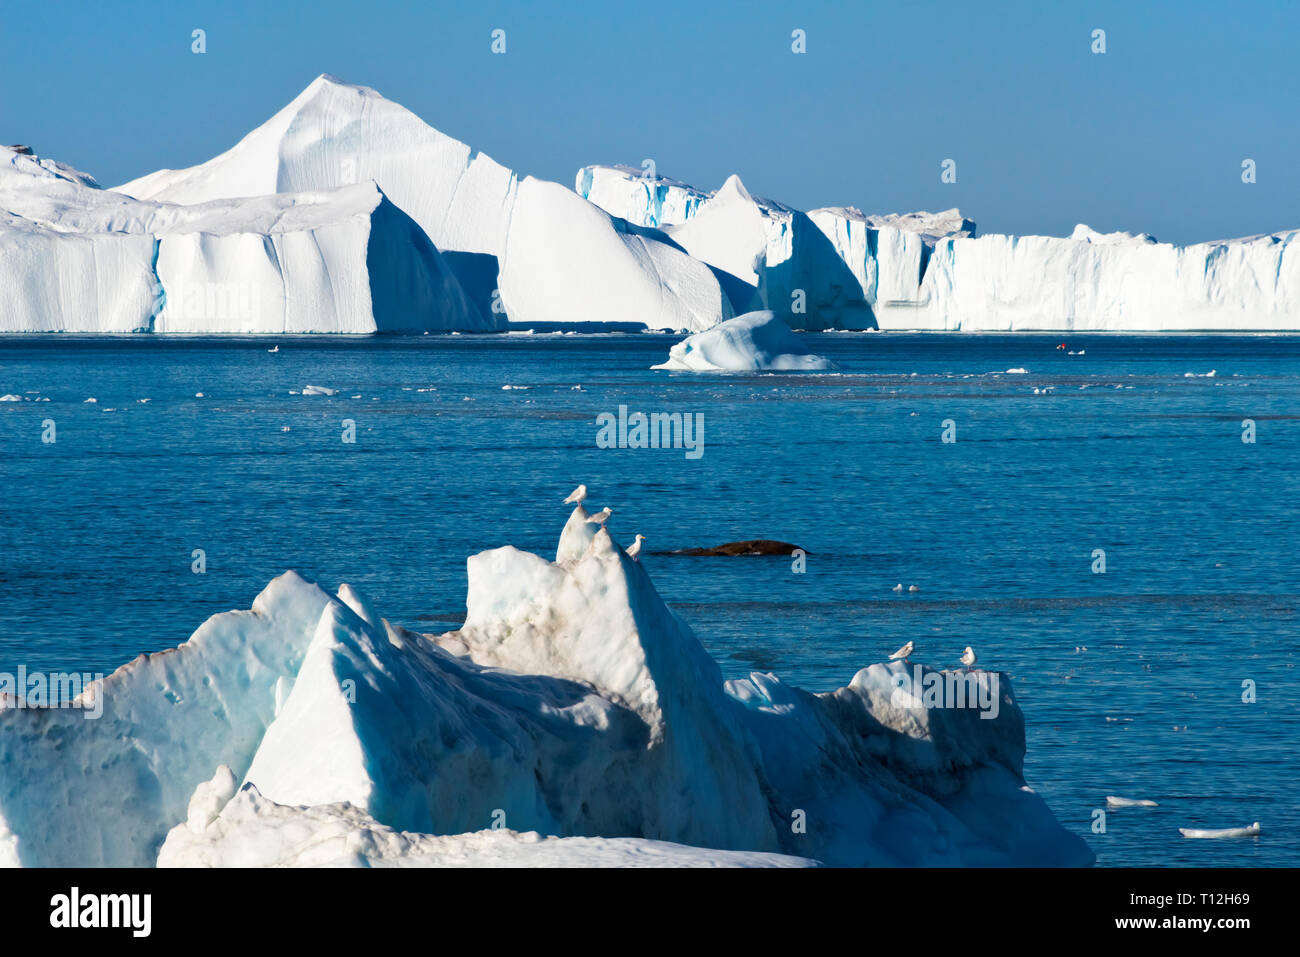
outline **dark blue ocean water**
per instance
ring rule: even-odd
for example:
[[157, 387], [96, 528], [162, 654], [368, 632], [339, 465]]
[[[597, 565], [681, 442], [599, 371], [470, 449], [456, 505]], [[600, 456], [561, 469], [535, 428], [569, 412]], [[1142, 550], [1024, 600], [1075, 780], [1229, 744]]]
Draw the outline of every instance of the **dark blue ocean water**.
[[[344, 580], [362, 589], [389, 619], [429, 632], [450, 629], [464, 612], [465, 556], [503, 543], [550, 553], [569, 510], [559, 502], [580, 481], [592, 487], [590, 506], [612, 505], [615, 537], [649, 536], [643, 561], [663, 594], [692, 625], [729, 677], [764, 669], [811, 690], [830, 690], [912, 638], [926, 664], [952, 665], [970, 643], [984, 666], [1010, 672], [1028, 723], [1027, 780], [1108, 865], [1300, 865], [1297, 548], [1300, 544], [1300, 338], [1068, 336], [1069, 356], [1057, 336], [892, 334], [810, 335], [811, 346], [842, 364], [844, 375], [818, 376], [668, 374], [649, 370], [674, 340], [658, 335], [339, 338], [251, 339], [0, 337], [0, 392], [49, 401], [0, 402], [0, 669], [109, 670], [134, 656], [179, 644], [210, 614], [248, 605], [269, 579], [289, 567], [332, 588]], [[595, 416], [623, 404], [631, 411], [704, 413], [704, 455], [693, 461], [680, 450], [597, 449]], [[803, 575], [785, 558], [691, 558], [653, 553], [752, 537], [786, 539], [809, 551]], [[1263, 837], [1230, 841], [1184, 841], [1176, 828], [1242, 826], [1258, 819]], [[1159, 808], [1109, 811], [1105, 833], [1092, 833], [1093, 813], [1109, 794], [1158, 800]], [[290, 395], [309, 383], [341, 390], [334, 396]], [[206, 574], [191, 573], [193, 549], [206, 551]], [[356, 421], [356, 444], [341, 442], [344, 418]], [[54, 419], [57, 442], [42, 443], [43, 420]], [[956, 424], [956, 443], [940, 442], [945, 419]], [[1254, 420], [1257, 442], [1242, 442], [1244, 418]], [[1106, 573], [1094, 574], [1094, 549], [1105, 550]], [[1257, 701], [1242, 702], [1245, 681], [1255, 682]]]

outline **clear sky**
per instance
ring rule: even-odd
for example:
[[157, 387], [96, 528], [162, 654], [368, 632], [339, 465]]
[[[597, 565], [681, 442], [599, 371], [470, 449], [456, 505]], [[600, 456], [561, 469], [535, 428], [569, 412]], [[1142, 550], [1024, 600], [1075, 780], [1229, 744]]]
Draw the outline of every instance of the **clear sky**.
[[[1300, 227], [1300, 3], [1288, 2], [866, 2], [598, 2], [464, 3], [375, 0], [69, 2], [0, 0], [0, 143], [25, 143], [113, 185], [155, 169], [195, 164], [231, 146], [324, 71], [373, 88], [516, 171], [571, 184], [581, 164], [655, 161], [660, 173], [712, 189], [736, 171], [752, 192], [804, 208], [854, 204], [869, 213], [959, 207], [986, 232], [1067, 234], [1078, 221], [1103, 230], [1146, 231], [1166, 241], [1191, 242]], [[1257, 163], [1257, 183], [1243, 185], [1241, 163], [1249, 157]], [[506, 30], [506, 54], [491, 53], [491, 31]], [[944, 159], [956, 160], [957, 183], [940, 182]], [[207, 53], [190, 52], [195, 28], [206, 30]], [[1106, 53], [1092, 53], [1092, 30], [1105, 29]], [[806, 31], [806, 54], [791, 52], [794, 29]]]

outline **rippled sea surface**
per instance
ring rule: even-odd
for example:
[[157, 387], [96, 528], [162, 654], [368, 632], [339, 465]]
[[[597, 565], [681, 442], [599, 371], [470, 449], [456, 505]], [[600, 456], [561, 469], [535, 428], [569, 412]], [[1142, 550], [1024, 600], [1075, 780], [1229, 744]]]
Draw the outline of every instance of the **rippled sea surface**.
[[[663, 595], [692, 626], [729, 678], [766, 670], [813, 691], [831, 690], [912, 639], [921, 662], [951, 667], [970, 643], [984, 666], [1009, 673], [1027, 720], [1026, 777], [1065, 825], [1086, 838], [1103, 865], [1300, 865], [1300, 686], [1296, 554], [1300, 541], [1300, 338], [1262, 336], [1065, 336], [964, 336], [887, 334], [809, 335], [844, 371], [820, 376], [670, 374], [651, 371], [673, 340], [659, 335], [330, 338], [255, 339], [0, 337], [0, 392], [24, 399], [0, 404], [0, 669], [108, 671], [135, 656], [179, 644], [210, 614], [248, 605], [269, 579], [289, 567], [331, 588], [344, 580], [362, 589], [386, 618], [427, 632], [451, 629], [464, 613], [465, 556], [502, 543], [550, 553], [569, 510], [559, 502], [579, 481], [592, 487], [591, 507], [613, 507], [612, 532], [626, 545], [638, 531], [648, 536], [643, 561]], [[596, 415], [629, 411], [703, 413], [703, 456], [690, 460], [681, 449], [598, 449]], [[661, 553], [746, 538], [784, 539], [808, 551], [802, 575], [788, 558], [702, 558]], [[1261, 821], [1259, 839], [1185, 841], [1178, 827], [1237, 827]], [[1107, 795], [1153, 799], [1160, 807], [1107, 811], [1104, 834], [1093, 831]], [[336, 395], [294, 395], [310, 384], [339, 390]], [[206, 574], [192, 573], [193, 550], [205, 551]], [[356, 422], [356, 443], [342, 442], [345, 418]], [[41, 442], [50, 419], [57, 441]]]

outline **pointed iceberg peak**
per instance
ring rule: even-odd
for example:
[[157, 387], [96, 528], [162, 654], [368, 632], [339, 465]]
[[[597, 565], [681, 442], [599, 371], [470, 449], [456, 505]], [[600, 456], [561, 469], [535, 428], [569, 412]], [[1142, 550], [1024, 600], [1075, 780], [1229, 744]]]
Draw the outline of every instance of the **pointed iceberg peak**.
[[335, 75], [328, 73], [322, 73], [313, 80], [294, 101], [288, 105], [291, 106], [299, 101], [324, 92], [353, 93], [366, 97], [385, 99], [381, 93], [373, 88], [363, 85], [350, 83]]
[[722, 199], [734, 197], [750, 202], [754, 201], [752, 196], [747, 190], [738, 174], [732, 173], [726, 180], [715, 196], [715, 199]]

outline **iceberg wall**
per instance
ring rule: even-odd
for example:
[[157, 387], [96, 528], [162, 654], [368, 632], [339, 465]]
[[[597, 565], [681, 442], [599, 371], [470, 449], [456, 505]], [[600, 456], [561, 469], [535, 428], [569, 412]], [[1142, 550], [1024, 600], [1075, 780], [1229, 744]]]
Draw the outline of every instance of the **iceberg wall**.
[[456, 277], [418, 226], [370, 183], [308, 193], [287, 193], [186, 205], [141, 201], [96, 187], [89, 177], [69, 175], [66, 167], [0, 148], [0, 206], [8, 212], [0, 222], [0, 285], [12, 291], [0, 305], [0, 332], [57, 331], [223, 333], [356, 333], [440, 330], [484, 331], [492, 327], [470, 304]]
[[499, 289], [511, 322], [525, 325], [630, 322], [652, 329], [696, 331], [707, 328], [733, 315], [732, 306], [713, 271], [672, 243], [659, 240], [653, 232], [638, 232], [559, 185], [529, 177], [520, 184], [506, 245], [500, 261]]
[[611, 166], [591, 165], [579, 170], [576, 178], [575, 192], [606, 211], [638, 226], [658, 228], [681, 224], [690, 219], [713, 194], [683, 183], [650, 173], [646, 170], [625, 166]]
[[1098, 242], [1092, 239], [990, 235], [972, 239], [941, 240], [936, 244], [923, 279], [910, 302], [887, 305], [878, 314], [882, 326], [958, 331], [1079, 330], [1187, 331], [1192, 330], [1291, 330], [1300, 328], [1300, 232], [1292, 232], [1181, 247], [1135, 237], [1127, 241]]
[[[767, 307], [796, 328], [901, 329], [961, 331], [1073, 330], [1112, 331], [1265, 330], [1300, 329], [1300, 255], [1296, 231], [1184, 246], [1158, 243], [1147, 234], [1100, 233], [1080, 224], [1069, 237], [976, 235], [976, 225], [957, 210], [867, 216], [854, 207], [825, 207], [804, 214], [764, 199], [755, 202], [769, 229], [765, 265], [746, 280], [756, 289], [748, 303], [736, 303], [737, 311]], [[626, 167], [585, 167], [578, 175], [577, 192], [628, 221], [665, 224], [664, 197], [676, 196], [668, 232], [695, 256], [743, 278], [755, 244], [753, 225], [740, 226], [739, 200], [732, 180], [714, 195]], [[814, 224], [848, 272], [836, 274], [816, 245], [800, 246], [802, 220]], [[785, 297], [798, 287], [809, 293], [808, 316], [785, 314]]]
[[915, 287], [924, 269], [923, 250], [938, 236], [975, 228], [954, 209], [940, 214], [915, 213], [902, 216], [868, 217], [853, 209], [816, 210], [807, 214], [773, 201], [754, 198], [733, 174], [716, 193], [706, 193], [675, 181], [646, 176], [631, 167], [596, 167], [579, 170], [576, 191], [612, 214], [634, 223], [664, 226], [664, 232], [693, 256], [721, 271], [736, 313], [768, 309], [794, 328], [813, 330], [833, 328], [868, 329], [877, 327], [873, 311], [883, 274], [886, 295]]
[[[390, 625], [346, 585], [335, 598], [289, 572], [269, 585], [250, 611], [217, 615], [177, 650], [140, 658], [103, 680], [98, 721], [71, 710], [0, 709], [0, 863], [32, 865], [136, 865], [162, 863], [299, 863], [420, 858], [426, 863], [477, 848], [488, 856], [515, 838], [475, 839], [486, 827], [560, 838], [648, 840], [735, 851], [787, 854], [833, 864], [1084, 864], [1093, 860], [1083, 841], [1063, 830], [1023, 780], [1024, 721], [1004, 676], [981, 672], [983, 683], [1001, 688], [998, 713], [920, 711], [898, 703], [898, 664], [871, 666], [834, 694], [810, 695], [763, 674], [724, 684], [718, 666], [608, 532], [578, 529], [579, 506], [566, 526], [558, 563], [506, 546], [470, 557], [466, 622], [446, 635], [423, 635]], [[334, 850], [315, 845], [311, 828], [327, 827]], [[462, 837], [459, 841], [430, 842], [418, 836]]]

